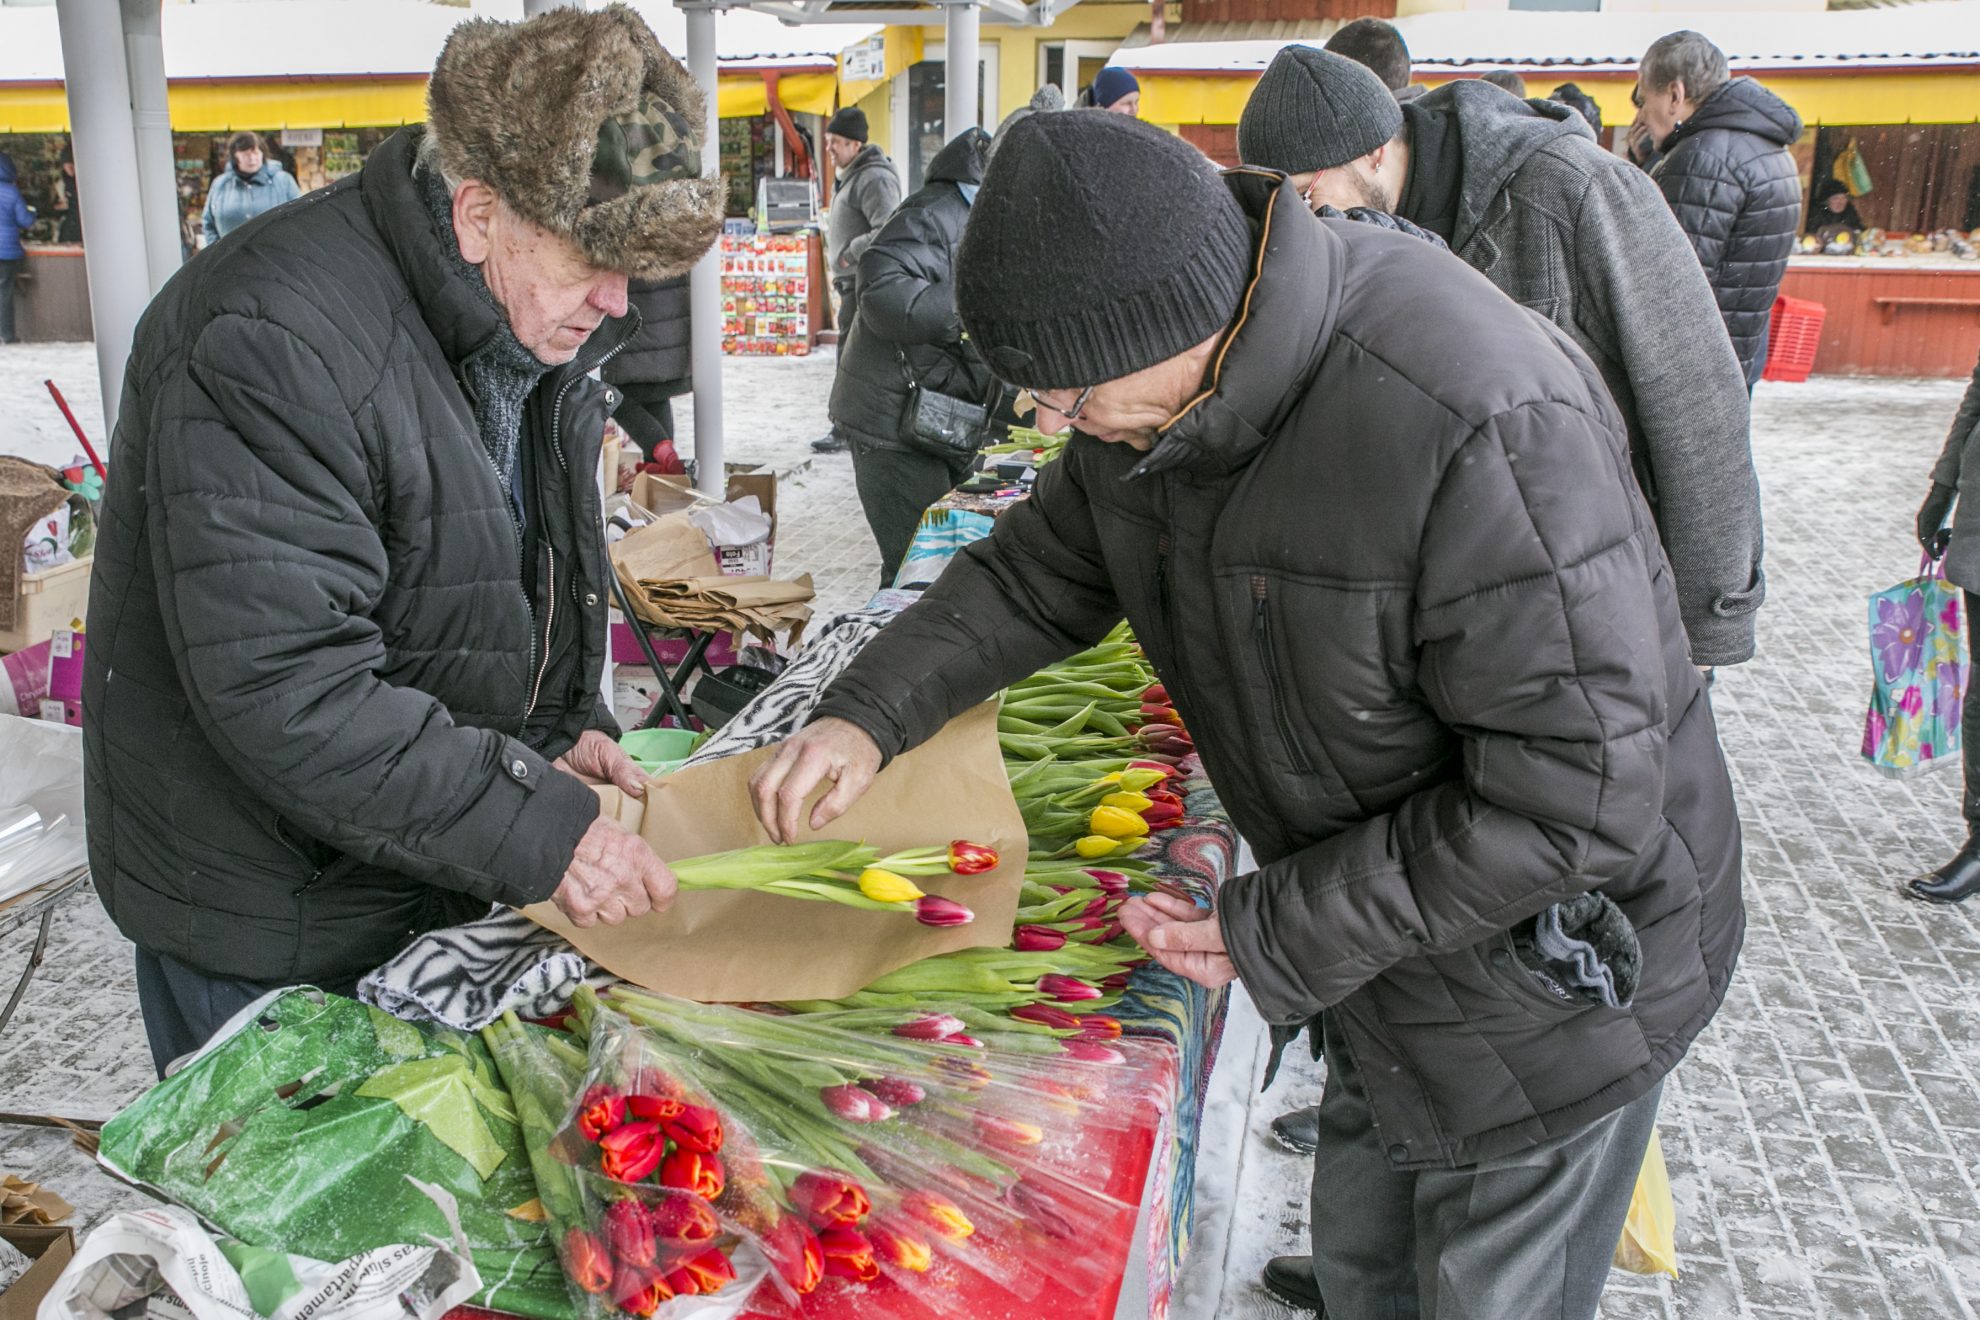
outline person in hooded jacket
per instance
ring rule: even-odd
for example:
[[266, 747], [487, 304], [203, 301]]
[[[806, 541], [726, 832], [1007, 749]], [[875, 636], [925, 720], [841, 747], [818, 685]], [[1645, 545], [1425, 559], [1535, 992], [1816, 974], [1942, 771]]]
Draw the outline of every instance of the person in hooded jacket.
[[17, 170], [10, 155], [0, 151], [0, 344], [17, 342], [14, 301], [16, 279], [25, 262], [25, 251], [21, 239], [22, 233], [36, 222], [36, 213], [26, 205], [17, 183]]
[[1787, 148], [1802, 135], [1802, 119], [1785, 102], [1752, 78], [1732, 78], [1724, 52], [1698, 32], [1672, 32], [1651, 45], [1641, 61], [1638, 85], [1644, 121], [1662, 157], [1652, 175], [1693, 247], [1711, 285], [1749, 388], [1758, 382], [1765, 363], [1772, 308], [1796, 239], [1802, 211], [1799, 169]]
[[906, 434], [910, 381], [927, 391], [989, 406], [998, 392], [988, 367], [964, 336], [953, 285], [956, 252], [990, 153], [991, 135], [972, 127], [945, 145], [928, 164], [926, 185], [903, 201], [859, 257], [859, 313], [844, 344], [829, 404], [835, 430], [850, 439], [860, 502], [880, 552], [882, 586], [891, 585], [924, 510], [966, 475], [973, 463], [971, 455], [942, 455], [920, 447]]
[[623, 397], [613, 418], [641, 450], [642, 460], [674, 473], [683, 470], [674, 448], [675, 420], [670, 400], [692, 389], [691, 352], [691, 311], [688, 278], [684, 275], [662, 280], [634, 280], [628, 287], [628, 301], [640, 315], [640, 328], [623, 350], [604, 364], [600, 378], [620, 389]]
[[229, 163], [209, 189], [202, 217], [203, 244], [207, 246], [258, 215], [301, 196], [297, 180], [286, 172], [279, 161], [270, 158], [260, 135], [249, 130], [235, 134], [228, 144]]

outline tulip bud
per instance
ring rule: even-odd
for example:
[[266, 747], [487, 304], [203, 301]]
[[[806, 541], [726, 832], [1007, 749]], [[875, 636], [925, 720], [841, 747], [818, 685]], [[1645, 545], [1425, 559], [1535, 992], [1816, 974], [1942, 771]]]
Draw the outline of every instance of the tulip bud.
[[935, 1193], [917, 1190], [910, 1192], [903, 1198], [902, 1207], [910, 1216], [929, 1227], [942, 1236], [954, 1241], [961, 1241], [974, 1233], [974, 1226], [961, 1209], [952, 1202]]
[[1064, 933], [1043, 925], [1023, 924], [1015, 928], [1012, 947], [1019, 952], [1053, 952], [1063, 947], [1068, 939]]
[[1170, 822], [1180, 821], [1184, 815], [1183, 805], [1179, 802], [1157, 800], [1152, 802], [1142, 814], [1152, 828]]
[[1123, 792], [1144, 792], [1165, 781], [1169, 775], [1165, 767], [1132, 767], [1120, 774], [1119, 785]]
[[1081, 1024], [1081, 1019], [1068, 1011], [1045, 1004], [1027, 1004], [1008, 1009], [1009, 1015], [1014, 1019], [1061, 1030], [1077, 1030]]
[[869, 1224], [865, 1231], [878, 1259], [915, 1273], [925, 1273], [932, 1267], [933, 1253], [929, 1243], [898, 1219]]
[[683, 1106], [681, 1113], [663, 1124], [665, 1135], [683, 1149], [708, 1154], [718, 1153], [723, 1145], [724, 1131], [719, 1114], [713, 1108], [691, 1104]]
[[818, 1287], [824, 1272], [822, 1249], [813, 1230], [797, 1217], [786, 1214], [762, 1240], [762, 1249], [772, 1265], [798, 1295], [808, 1295]]
[[966, 1024], [959, 1018], [946, 1014], [928, 1014], [898, 1025], [892, 1029], [895, 1035], [910, 1039], [929, 1041], [940, 1041], [964, 1030]]
[[977, 1128], [986, 1141], [1008, 1147], [1036, 1146], [1043, 1141], [1044, 1133], [1042, 1129], [1034, 1125], [991, 1114], [979, 1112], [975, 1117]]
[[1077, 1236], [1077, 1230], [1064, 1213], [1059, 1210], [1046, 1193], [1036, 1186], [1020, 1179], [1005, 1191], [1005, 1200], [1024, 1214], [1029, 1223], [1054, 1238], [1070, 1241]]
[[987, 1048], [984, 1042], [968, 1034], [959, 1033], [941, 1043], [962, 1046], [978, 1049], [983, 1049]]
[[848, 1122], [861, 1123], [881, 1122], [894, 1116], [892, 1109], [875, 1095], [857, 1085], [849, 1083], [822, 1088], [819, 1092], [820, 1100], [833, 1115]]
[[1101, 1040], [1118, 1039], [1123, 1033], [1123, 1023], [1117, 1018], [1103, 1013], [1091, 1013], [1075, 1016], [1075, 1021], [1082, 1036], [1090, 1039]]
[[600, 1084], [588, 1089], [580, 1103], [576, 1117], [576, 1122], [580, 1132], [589, 1141], [595, 1142], [609, 1132], [626, 1122], [627, 1112], [626, 1099], [620, 1091]]
[[677, 1118], [685, 1107], [682, 1101], [671, 1097], [647, 1094], [633, 1094], [626, 1098], [627, 1112], [631, 1118], [641, 1121], [663, 1121]]
[[1089, 825], [1093, 834], [1118, 840], [1142, 837], [1148, 832], [1148, 825], [1139, 814], [1113, 806], [1102, 805], [1093, 810], [1089, 819]]
[[669, 1282], [680, 1296], [707, 1296], [718, 1292], [736, 1279], [736, 1271], [729, 1257], [719, 1249], [711, 1248], [688, 1258], [680, 1263], [668, 1276]]
[[860, 1084], [884, 1102], [897, 1108], [906, 1108], [923, 1102], [926, 1098], [925, 1088], [916, 1083], [906, 1079], [891, 1077], [882, 1077], [864, 1081]]
[[653, 1172], [664, 1155], [665, 1139], [658, 1124], [650, 1122], [635, 1122], [622, 1125], [605, 1134], [599, 1141], [601, 1169], [608, 1178], [623, 1182], [638, 1182]]
[[942, 897], [930, 895], [916, 900], [916, 918], [921, 924], [933, 927], [951, 927], [971, 923], [975, 914], [964, 905]]
[[968, 1090], [980, 1090], [994, 1080], [991, 1073], [973, 1060], [962, 1057], [952, 1056], [937, 1060], [936, 1065], [954, 1084]]
[[1101, 805], [1136, 814], [1142, 813], [1150, 807], [1152, 800], [1146, 795], [1140, 792], [1123, 791], [1107, 794], [1101, 800]]
[[1102, 835], [1094, 834], [1077, 839], [1074, 846], [1078, 856], [1090, 860], [1108, 857], [1121, 850], [1120, 840]]
[[955, 874], [972, 875], [984, 873], [995, 869], [1000, 863], [999, 854], [991, 847], [962, 840], [954, 840], [949, 847], [949, 867]]
[[573, 1226], [565, 1236], [562, 1257], [566, 1274], [583, 1292], [594, 1294], [604, 1294], [612, 1285], [614, 1270], [612, 1259], [604, 1245], [595, 1234]]
[[825, 1170], [807, 1170], [794, 1180], [789, 1194], [793, 1208], [803, 1213], [812, 1225], [822, 1228], [838, 1224], [855, 1224], [871, 1212], [871, 1200], [862, 1186], [843, 1174]]
[[725, 1170], [718, 1156], [684, 1149], [676, 1150], [664, 1158], [659, 1168], [658, 1180], [662, 1186], [694, 1193], [710, 1201], [716, 1200], [722, 1193], [725, 1183]]
[[658, 1246], [646, 1207], [636, 1199], [623, 1199], [614, 1202], [606, 1209], [603, 1218], [604, 1239], [612, 1254], [621, 1263], [644, 1267], [655, 1265]]
[[1170, 697], [1164, 684], [1158, 682], [1145, 689], [1141, 695], [1140, 700], [1144, 703], [1167, 705], [1171, 703]]
[[711, 1243], [720, 1234], [720, 1225], [707, 1202], [694, 1195], [670, 1193], [649, 1207], [647, 1214], [655, 1239], [661, 1244], [678, 1252], [698, 1249]]
[[1037, 983], [1037, 990], [1060, 1002], [1077, 1002], [1101, 998], [1102, 991], [1098, 987], [1074, 977], [1053, 973], [1041, 977]]
[[1079, 914], [1081, 919], [1101, 919], [1114, 910], [1118, 901], [1103, 895], [1088, 902]]
[[863, 1283], [871, 1283], [880, 1275], [872, 1245], [865, 1235], [858, 1230], [844, 1225], [836, 1225], [820, 1231], [819, 1236], [826, 1274]]
[[1112, 1047], [1094, 1039], [1077, 1037], [1058, 1042], [1064, 1054], [1084, 1062], [1116, 1064], [1125, 1062], [1125, 1056]]
[[1109, 991], [1117, 991], [1126, 989], [1130, 983], [1131, 973], [1125, 971], [1108, 976], [1099, 983], [1103, 989]]
[[1158, 775], [1160, 779], [1165, 780], [1177, 776], [1174, 768], [1164, 762], [1151, 758], [1138, 758], [1130, 762], [1130, 770], [1145, 770]]
[[923, 891], [905, 878], [892, 872], [876, 867], [869, 867], [861, 872], [857, 880], [858, 889], [867, 898], [886, 903], [908, 903], [924, 897]]
[[657, 1268], [628, 1265], [622, 1262], [612, 1282], [611, 1293], [615, 1306], [628, 1313], [641, 1318], [652, 1316], [659, 1306], [674, 1296], [674, 1290]]

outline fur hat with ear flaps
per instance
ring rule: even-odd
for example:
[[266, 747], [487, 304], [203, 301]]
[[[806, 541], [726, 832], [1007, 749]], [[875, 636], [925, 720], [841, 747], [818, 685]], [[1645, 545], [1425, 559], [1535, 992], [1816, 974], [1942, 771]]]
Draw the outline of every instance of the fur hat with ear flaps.
[[622, 4], [592, 12], [563, 7], [516, 24], [478, 18], [456, 26], [439, 57], [428, 91], [429, 120], [443, 170], [455, 179], [480, 179], [523, 217], [574, 242], [594, 265], [645, 279], [669, 278], [690, 269], [718, 238], [727, 195], [720, 177], [700, 177], [706, 100], [682, 64], [664, 50], [642, 19]]

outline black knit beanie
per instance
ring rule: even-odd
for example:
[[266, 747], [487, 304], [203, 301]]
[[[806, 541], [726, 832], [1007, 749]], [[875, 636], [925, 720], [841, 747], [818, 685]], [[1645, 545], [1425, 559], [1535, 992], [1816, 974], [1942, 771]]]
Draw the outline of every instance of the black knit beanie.
[[1298, 44], [1281, 49], [1257, 84], [1241, 116], [1237, 136], [1242, 161], [1295, 175], [1334, 168], [1363, 157], [1392, 139], [1402, 127], [1402, 113], [1395, 97], [1374, 72], [1353, 60], [1323, 49]]
[[841, 107], [828, 122], [826, 132], [859, 143], [867, 143], [869, 136], [869, 123], [864, 111], [855, 106]]
[[1193, 145], [1148, 124], [1117, 114], [1077, 111], [1031, 117], [1014, 126], [992, 159], [965, 231], [955, 270], [959, 309], [966, 329], [997, 376], [1014, 385], [1044, 389], [1085, 388], [1132, 374], [1184, 352], [1229, 325], [1251, 276], [1254, 245], [1250, 223], [1211, 163]]

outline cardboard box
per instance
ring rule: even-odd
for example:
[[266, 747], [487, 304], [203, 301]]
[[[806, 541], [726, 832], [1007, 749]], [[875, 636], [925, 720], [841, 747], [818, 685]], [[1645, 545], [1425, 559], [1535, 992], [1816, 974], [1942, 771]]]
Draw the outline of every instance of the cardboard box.
[[86, 613], [93, 556], [86, 557], [37, 573], [26, 573], [21, 576], [14, 628], [0, 632], [0, 653], [14, 652], [48, 641], [57, 628], [66, 628], [81, 620]]
[[0, 1320], [35, 1320], [38, 1307], [75, 1254], [74, 1230], [66, 1226], [23, 1225], [0, 1226], [0, 1239], [8, 1242], [35, 1262], [11, 1287], [0, 1293]]
[[[773, 471], [731, 465], [724, 499], [732, 502], [753, 494], [772, 525], [768, 539], [759, 546], [717, 547], [715, 553], [721, 573], [734, 576], [770, 576], [777, 530], [777, 477]], [[630, 496], [635, 504], [657, 515], [692, 509], [698, 498], [686, 478], [641, 473], [635, 480]]]

